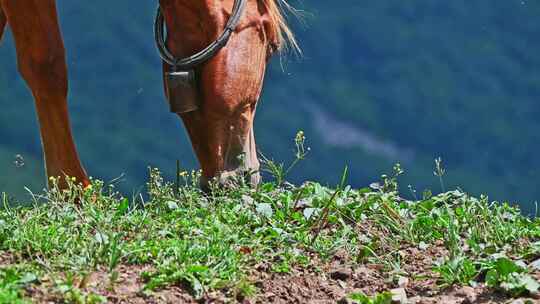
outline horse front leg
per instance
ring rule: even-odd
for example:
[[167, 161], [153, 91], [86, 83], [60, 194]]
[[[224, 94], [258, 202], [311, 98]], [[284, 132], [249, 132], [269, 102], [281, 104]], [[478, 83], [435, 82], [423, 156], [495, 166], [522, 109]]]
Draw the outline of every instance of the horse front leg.
[[48, 177], [61, 177], [60, 187], [66, 186], [64, 177], [69, 176], [86, 185], [90, 184], [88, 178], [80, 162], [72, 136], [68, 114], [67, 99], [68, 86], [65, 53], [57, 16], [55, 0], [0, 0], [4, 12], [13, 34], [16, 46], [17, 54], [18, 69], [33, 93], [39, 121], [43, 148], [45, 157], [46, 171]]

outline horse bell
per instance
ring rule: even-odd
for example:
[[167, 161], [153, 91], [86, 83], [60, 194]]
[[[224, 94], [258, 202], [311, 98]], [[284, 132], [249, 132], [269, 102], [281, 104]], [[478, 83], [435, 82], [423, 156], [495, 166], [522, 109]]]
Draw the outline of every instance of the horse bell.
[[176, 71], [166, 72], [165, 79], [166, 90], [171, 112], [181, 114], [195, 111], [199, 108], [197, 94], [198, 89], [194, 70], [189, 70], [185, 71]]

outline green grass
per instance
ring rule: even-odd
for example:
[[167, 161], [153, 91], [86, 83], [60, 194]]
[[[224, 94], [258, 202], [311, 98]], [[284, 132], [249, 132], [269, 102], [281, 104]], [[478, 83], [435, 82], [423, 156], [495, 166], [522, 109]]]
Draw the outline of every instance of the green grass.
[[[226, 189], [215, 187], [211, 195], [203, 194], [196, 186], [197, 173], [180, 173], [180, 182], [165, 182], [157, 169], [152, 170], [148, 186], [148, 200], [140, 196], [129, 200], [99, 181], [94, 181], [92, 187], [85, 189], [73, 184], [69, 190], [61, 191], [55, 188], [35, 198], [30, 207], [9, 207], [16, 204], [3, 195], [3, 207], [0, 211], [0, 253], [7, 261], [0, 266], [0, 303], [26, 303], [29, 287], [51, 282], [49, 290], [70, 303], [98, 303], [106, 301], [104, 296], [83, 290], [88, 273], [105, 268], [112, 289], [117, 278], [119, 265], [145, 265], [150, 269], [140, 274], [145, 283], [140, 293], [150, 293], [161, 288], [173, 285], [187, 286], [193, 296], [198, 298], [211, 291], [220, 290], [233, 298], [255, 296], [258, 291], [247, 275], [259, 263], [270, 263], [270, 272], [288, 274], [293, 268], [304, 268], [314, 264], [313, 258], [327, 262], [339, 251], [346, 251], [352, 263], [379, 263], [386, 271], [407, 275], [399, 251], [406, 247], [425, 248], [441, 245], [446, 255], [432, 266], [432, 273], [441, 288], [456, 285], [486, 284], [493, 289], [517, 296], [537, 291], [538, 283], [528, 274], [536, 270], [534, 261], [540, 256], [540, 221], [522, 216], [518, 210], [506, 204], [492, 203], [486, 197], [476, 198], [459, 191], [452, 191], [433, 196], [428, 193], [414, 202], [401, 199], [397, 191], [397, 178], [403, 171], [397, 166], [395, 174], [368, 188], [356, 189], [346, 186], [347, 171], [343, 174], [342, 183], [335, 188], [328, 188], [312, 181], [299, 186], [283, 183], [267, 182], [254, 189], [240, 183]], [[380, 296], [378, 300], [357, 294], [352, 298], [362, 303], [383, 303], [387, 296]]]

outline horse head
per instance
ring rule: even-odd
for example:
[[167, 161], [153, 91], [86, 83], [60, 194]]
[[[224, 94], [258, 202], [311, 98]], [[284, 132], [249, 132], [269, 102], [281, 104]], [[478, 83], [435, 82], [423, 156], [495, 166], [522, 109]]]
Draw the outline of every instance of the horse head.
[[[262, 90], [265, 71], [268, 60], [274, 52], [281, 49], [289, 42], [296, 46], [295, 40], [284, 19], [281, 9], [289, 5], [283, 0], [160, 0], [160, 7], [156, 24], [156, 36], [164, 63], [165, 88], [171, 105], [171, 111], [178, 114], [185, 126], [202, 169], [201, 185], [205, 188], [210, 180], [216, 179], [224, 185], [234, 177], [246, 178], [251, 184], [256, 185], [260, 181], [259, 165], [253, 125], [257, 104]], [[163, 29], [166, 25], [166, 38]], [[183, 84], [177, 87], [178, 81]]]

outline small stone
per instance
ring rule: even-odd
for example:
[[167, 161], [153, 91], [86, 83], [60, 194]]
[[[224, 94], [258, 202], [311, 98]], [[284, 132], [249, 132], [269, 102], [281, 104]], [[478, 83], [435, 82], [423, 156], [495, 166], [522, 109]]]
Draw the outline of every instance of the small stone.
[[414, 297], [407, 300], [409, 300], [409, 304], [419, 304], [423, 301], [422, 300], [420, 296], [416, 296]]
[[409, 279], [407, 277], [399, 276], [398, 281], [398, 286], [402, 288], [403, 288], [407, 287], [409, 283]]
[[265, 295], [266, 298], [272, 298], [276, 297], [276, 294], [271, 292], [267, 292]]
[[338, 282], [338, 286], [339, 284], [342, 289], [346, 289], [347, 287], [347, 283], [341, 280], [336, 281]]
[[538, 260], [533, 261], [529, 266], [533, 269], [536, 270], [540, 270], [540, 259], [536, 259]]
[[335, 280], [338, 280], [345, 281], [351, 278], [352, 278], [352, 272], [350, 268], [342, 268], [336, 270], [331, 273], [330, 272], [330, 277]]
[[428, 249], [430, 245], [424, 242], [420, 242], [418, 245], [418, 248], [423, 251], [427, 250]]
[[408, 300], [406, 292], [404, 288], [396, 288], [398, 289], [394, 289], [390, 290], [390, 291], [392, 295], [392, 303], [395, 304], [404, 304], [408, 303]]
[[465, 301], [463, 302], [468, 303], [474, 303], [476, 302], [478, 297], [477, 293], [473, 287], [468, 286], [464, 286], [457, 290], [455, 294], [459, 297], [463, 297]]

